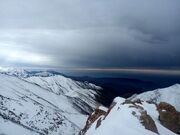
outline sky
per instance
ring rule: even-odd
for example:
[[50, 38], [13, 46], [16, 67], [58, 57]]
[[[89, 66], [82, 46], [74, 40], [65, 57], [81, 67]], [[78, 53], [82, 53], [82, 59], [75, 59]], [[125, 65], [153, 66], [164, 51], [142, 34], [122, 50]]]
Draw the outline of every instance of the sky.
[[166, 70], [171, 69], [176, 70], [180, 70], [180, 0], [103, 0], [19, 0], [0, 0], [0, 66], [34, 67], [64, 68], [77, 69], [96, 69], [98, 70], [103, 69], [107, 70], [122, 69], [160, 69]]

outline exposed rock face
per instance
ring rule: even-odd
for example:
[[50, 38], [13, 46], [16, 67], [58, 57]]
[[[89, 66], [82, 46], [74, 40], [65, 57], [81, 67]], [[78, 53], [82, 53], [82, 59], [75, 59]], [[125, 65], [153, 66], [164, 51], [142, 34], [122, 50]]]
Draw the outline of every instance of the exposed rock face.
[[[154, 121], [151, 116], [147, 114], [147, 110], [146, 112], [143, 107], [139, 105], [142, 104], [142, 101], [139, 99], [135, 101], [126, 100], [123, 104], [132, 104], [128, 107], [133, 108], [134, 108], [138, 109], [141, 115], [140, 115], [140, 121], [145, 128], [146, 129], [158, 134], [159, 134], [158, 130]], [[133, 115], [136, 117], [139, 117], [139, 116], [136, 115], [136, 112], [133, 111], [132, 114]]]
[[161, 102], [158, 106], [157, 104], [157, 109], [159, 113], [159, 120], [161, 121], [162, 125], [174, 132], [178, 134], [180, 134], [180, 112], [177, 112], [175, 108], [171, 105], [167, 103], [163, 102]]
[[142, 104], [142, 100], [138, 99], [133, 100], [127, 99], [126, 98], [125, 102], [121, 103], [124, 104], [131, 104], [135, 105], [138, 104]]
[[[79, 134], [80, 135], [84, 135], [86, 132], [95, 121], [101, 116], [106, 114], [106, 112], [105, 111], [98, 108], [96, 109], [95, 110], [88, 118], [86, 122], [86, 124], [84, 128], [84, 129], [81, 130]], [[101, 122], [101, 117], [98, 121], [98, 125], [97, 123], [96, 127], [99, 127]]]
[[141, 114], [140, 118], [141, 122], [147, 130], [149, 130], [155, 133], [159, 134], [156, 126], [154, 121], [150, 115], [148, 115], [146, 111], [143, 111]]
[[[129, 106], [129, 108], [136, 108], [134, 109], [138, 112], [133, 111], [132, 114], [132, 115], [138, 119], [145, 128], [146, 129], [153, 132], [157, 134], [159, 134], [158, 130], [154, 121], [151, 116], [147, 114], [147, 110], [146, 112], [142, 106], [141, 106], [143, 101], [139, 100], [134, 101], [128, 100], [126, 100], [120, 104], [123, 106]], [[113, 102], [110, 106], [107, 111], [100, 110], [99, 108], [95, 110], [95, 112], [90, 115], [83, 130], [78, 134], [81, 135], [85, 135], [86, 133], [91, 127], [93, 123], [96, 123], [95, 126], [96, 129], [100, 127], [101, 126], [101, 122], [106, 119], [106, 117], [110, 114], [112, 110], [116, 105], [118, 106], [116, 102]], [[117, 110], [121, 110], [121, 106], [117, 107]], [[120, 113], [119, 115], [121, 115]]]

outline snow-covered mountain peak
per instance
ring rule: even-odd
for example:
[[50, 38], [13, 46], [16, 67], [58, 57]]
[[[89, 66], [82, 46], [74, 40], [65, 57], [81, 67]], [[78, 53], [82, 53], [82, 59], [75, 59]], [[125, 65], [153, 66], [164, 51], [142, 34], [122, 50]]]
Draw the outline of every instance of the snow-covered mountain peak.
[[1, 73], [13, 76], [22, 77], [27, 77], [29, 73], [28, 72], [28, 71], [22, 68], [6, 68], [0, 67], [0, 73]]
[[180, 84], [176, 84], [174, 85], [166, 88], [158, 89], [157, 89], [153, 91], [144, 92], [144, 93], [138, 95], [134, 95], [128, 99], [133, 100], [140, 99], [144, 101], [150, 101], [155, 103], [166, 102], [170, 103], [172, 105], [179, 111], [180, 111]]
[[[122, 99], [124, 98], [116, 97], [113, 102], [107, 111], [103, 109], [103, 111], [100, 107], [95, 110], [89, 117], [84, 128], [80, 133], [80, 135], [111, 135], [109, 134], [118, 135], [120, 134], [125, 135], [175, 135], [175, 133], [174, 133], [162, 125], [159, 119], [159, 113], [155, 104], [152, 104], [141, 100], [133, 101]], [[160, 110], [163, 114], [166, 110], [162, 109], [164, 110]], [[177, 119], [178, 117], [179, 113], [178, 115], [177, 113]], [[162, 116], [165, 114], [161, 115]]]
[[112, 101], [115, 103], [119, 103], [120, 104], [124, 102], [125, 100], [126, 99], [121, 97], [117, 97]]

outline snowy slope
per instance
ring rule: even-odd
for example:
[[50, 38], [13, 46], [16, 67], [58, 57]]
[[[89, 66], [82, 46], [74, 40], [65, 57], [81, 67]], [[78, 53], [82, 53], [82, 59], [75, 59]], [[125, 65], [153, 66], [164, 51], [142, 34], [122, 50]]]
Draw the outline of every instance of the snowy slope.
[[[87, 114], [92, 112], [95, 107], [98, 103], [95, 100], [95, 91], [88, 89], [91, 88], [100, 88], [95, 86], [90, 84], [90, 85], [86, 90], [85, 86], [88, 84], [81, 85], [77, 82], [71, 85], [72, 82], [67, 82], [70, 80], [64, 77], [58, 76], [55, 77], [58, 81], [62, 83], [63, 90], [59, 87], [55, 86], [55, 92], [53, 85], [50, 87], [41, 86], [42, 83], [38, 82], [39, 84], [32, 82], [32, 78], [26, 80], [4, 74], [0, 74], [0, 134], [11, 134], [10, 131], [6, 130], [9, 127], [11, 129], [15, 128], [19, 129], [16, 134], [14, 131], [14, 135], [22, 135], [19, 132], [23, 134], [50, 134], [57, 135], [55, 134], [65, 135], [69, 135], [78, 134], [79, 130], [82, 129], [87, 117]], [[59, 90], [65, 91], [61, 93], [55, 93]], [[4, 126], [6, 125], [11, 125], [13, 126]], [[48, 77], [45, 79], [51, 79]], [[89, 96], [94, 98], [88, 98]], [[34, 78], [35, 81], [37, 81], [36, 79]], [[47, 81], [51, 82], [50, 80]], [[53, 78], [54, 81], [54, 75]]]
[[[174, 133], [162, 126], [158, 120], [158, 113], [154, 104], [149, 104], [146, 102], [142, 102], [142, 104], [138, 103], [124, 103], [125, 99], [119, 98], [119, 97], [115, 99], [113, 103], [114, 105], [111, 107], [109, 109], [105, 114], [98, 117], [95, 122], [93, 122], [89, 129], [88, 128], [86, 132], [81, 132], [82, 134], [89, 135], [158, 135], [156, 134], [163, 135], [175, 135]], [[156, 131], [157, 129], [157, 133], [153, 131], [153, 130], [146, 129], [144, 125], [141, 123], [143, 123], [143, 119], [141, 119], [141, 116], [147, 113], [151, 117], [154, 122], [156, 128], [153, 129]]]
[[90, 83], [84, 83], [72, 80], [72, 79], [64, 77], [65, 76], [56, 75], [55, 76], [45, 77], [33, 77], [25, 78], [26, 81], [30, 82], [39, 86], [47, 90], [48, 91], [53, 93], [57, 95], [63, 95], [67, 97], [71, 102], [73, 102], [74, 107], [75, 107], [83, 113], [88, 114], [94, 110], [91, 110], [97, 106], [96, 96], [97, 98], [98, 94], [98, 91], [101, 90], [101, 87], [96, 86]]
[[27, 135], [38, 135], [38, 133], [36, 133], [27, 129], [8, 120], [4, 120], [4, 119], [0, 117], [0, 135], [22, 135], [20, 134]]
[[176, 84], [174, 85], [166, 88], [160, 89], [159, 89], [152, 91], [145, 92], [141, 94], [137, 95], [133, 95], [130, 99], [134, 100], [139, 99], [146, 101], [151, 101], [156, 103], [165, 102], [166, 102], [172, 105], [179, 111], [180, 111], [180, 84]]
[[42, 87], [50, 91], [59, 95], [62, 94], [68, 94], [69, 92], [81, 90], [80, 91], [83, 89], [87, 89], [91, 90], [92, 89], [101, 89], [101, 88], [92, 84], [88, 83], [83, 83], [75, 81], [69, 78], [63, 77], [65, 76], [56, 75], [55, 76], [45, 77], [31, 77], [24, 79], [30, 82], [34, 83], [41, 86]]

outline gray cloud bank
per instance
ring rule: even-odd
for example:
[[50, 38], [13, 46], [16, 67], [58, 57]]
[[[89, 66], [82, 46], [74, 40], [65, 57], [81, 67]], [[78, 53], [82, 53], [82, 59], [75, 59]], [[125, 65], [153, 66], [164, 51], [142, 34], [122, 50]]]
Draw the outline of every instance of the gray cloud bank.
[[131, 68], [173, 68], [180, 69], [180, 0], [137, 0], [135, 1], [129, 0], [61, 0], [2, 0], [0, 2], [0, 57], [1, 65], [30, 66], [63, 67], [87, 67], [96, 68], [100, 67], [111, 68], [122, 68], [126, 67]]

